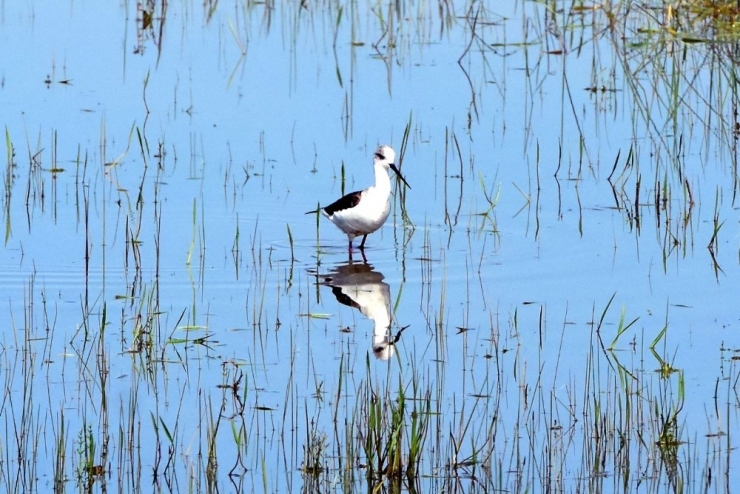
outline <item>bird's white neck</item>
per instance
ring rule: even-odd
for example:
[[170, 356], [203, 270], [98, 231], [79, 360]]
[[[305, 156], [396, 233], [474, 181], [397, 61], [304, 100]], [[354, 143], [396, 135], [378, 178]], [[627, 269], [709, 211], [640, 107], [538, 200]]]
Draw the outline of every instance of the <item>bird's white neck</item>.
[[375, 177], [375, 187], [376, 191], [386, 194], [390, 193], [391, 184], [387, 167], [386, 167], [379, 163], [376, 163], [374, 167]]

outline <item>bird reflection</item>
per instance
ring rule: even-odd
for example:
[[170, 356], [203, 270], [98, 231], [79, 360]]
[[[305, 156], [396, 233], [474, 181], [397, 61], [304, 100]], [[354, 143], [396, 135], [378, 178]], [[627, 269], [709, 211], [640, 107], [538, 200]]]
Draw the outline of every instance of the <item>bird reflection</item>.
[[387, 360], [395, 354], [395, 344], [400, 338], [403, 327], [394, 337], [391, 332], [390, 297], [389, 285], [383, 281], [384, 277], [382, 273], [376, 271], [367, 263], [355, 264], [351, 262], [337, 266], [325, 277], [321, 284], [331, 287], [333, 293], [339, 303], [358, 309], [361, 313], [374, 322], [372, 349], [375, 357], [381, 360]]

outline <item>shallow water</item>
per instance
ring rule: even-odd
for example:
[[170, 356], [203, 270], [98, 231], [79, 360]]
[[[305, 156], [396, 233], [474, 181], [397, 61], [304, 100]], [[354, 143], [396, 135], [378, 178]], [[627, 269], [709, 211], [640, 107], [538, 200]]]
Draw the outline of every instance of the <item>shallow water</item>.
[[[721, 58], [723, 46], [650, 34], [657, 18], [630, 12], [614, 27], [603, 12], [566, 8], [553, 14], [541, 5], [515, 3], [507, 13], [479, 3], [463, 6], [402, 5], [398, 15], [383, 4], [267, 5], [125, 3], [117, 7], [37, 2], [3, 7], [1, 37], [6, 56], [0, 79], [7, 152], [3, 209], [6, 232], [0, 292], [7, 305], [0, 372], [7, 387], [0, 410], [6, 434], [0, 480], [10, 490], [140, 490], [153, 481], [157, 490], [317, 491], [391, 490], [464, 492], [507, 491], [722, 490], [736, 483], [734, 441], [737, 414], [735, 333], [739, 249], [735, 197], [737, 176], [731, 68]], [[390, 219], [349, 262], [345, 236], [325, 219], [302, 213], [372, 183], [372, 152], [381, 142], [394, 146], [411, 189], [396, 192]], [[397, 407], [404, 397], [415, 407], [404, 423], [408, 442], [412, 417], [428, 417], [429, 425], [416, 477], [372, 474], [367, 439], [371, 403]]]

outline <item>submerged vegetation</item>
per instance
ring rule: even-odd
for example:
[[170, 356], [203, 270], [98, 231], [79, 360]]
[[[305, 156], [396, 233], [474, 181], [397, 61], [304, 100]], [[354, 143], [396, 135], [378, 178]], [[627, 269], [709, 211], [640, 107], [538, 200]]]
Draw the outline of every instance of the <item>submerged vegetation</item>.
[[[736, 217], [738, 184], [737, 5], [729, 2], [615, 3], [516, 2], [504, 12], [487, 3], [331, 2], [249, 2], [178, 5], [152, 0], [124, 6], [114, 20], [124, 24], [122, 66], [82, 73], [74, 57], [54, 61], [41, 90], [58, 114], [27, 99], [8, 110], [3, 201], [6, 328], [0, 347], [0, 374], [6, 386], [0, 405], [0, 485], [9, 492], [117, 491], [266, 492], [723, 492], [735, 485], [738, 362], [732, 301], [740, 262]], [[355, 190], [355, 151], [389, 135], [400, 143], [398, 162], [415, 193], [398, 191], [387, 228], [376, 234], [367, 259], [347, 259], [344, 236], [327, 245], [316, 218], [293, 213], [315, 207], [318, 187]], [[0, 85], [14, 97], [16, 72], [9, 68]], [[119, 70], [112, 94], [95, 78]], [[75, 6], [70, 16], [85, 24], [87, 12]], [[77, 93], [74, 116], [62, 106]], [[100, 90], [103, 104], [85, 99]]]

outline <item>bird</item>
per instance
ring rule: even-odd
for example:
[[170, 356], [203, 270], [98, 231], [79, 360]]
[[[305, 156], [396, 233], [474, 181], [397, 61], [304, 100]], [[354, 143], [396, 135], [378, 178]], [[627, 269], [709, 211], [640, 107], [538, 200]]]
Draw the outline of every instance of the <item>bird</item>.
[[395, 151], [389, 145], [380, 145], [374, 153], [373, 161], [375, 176], [375, 184], [363, 190], [349, 193], [326, 207], [307, 212], [306, 214], [314, 214], [319, 211], [348, 236], [350, 255], [353, 250], [353, 241], [355, 237], [364, 236], [358, 248], [364, 253], [364, 247], [367, 235], [376, 231], [384, 224], [390, 214], [390, 202], [391, 184], [388, 172], [389, 169], [393, 170], [400, 179], [409, 189], [411, 188], [408, 183], [395, 165]]

